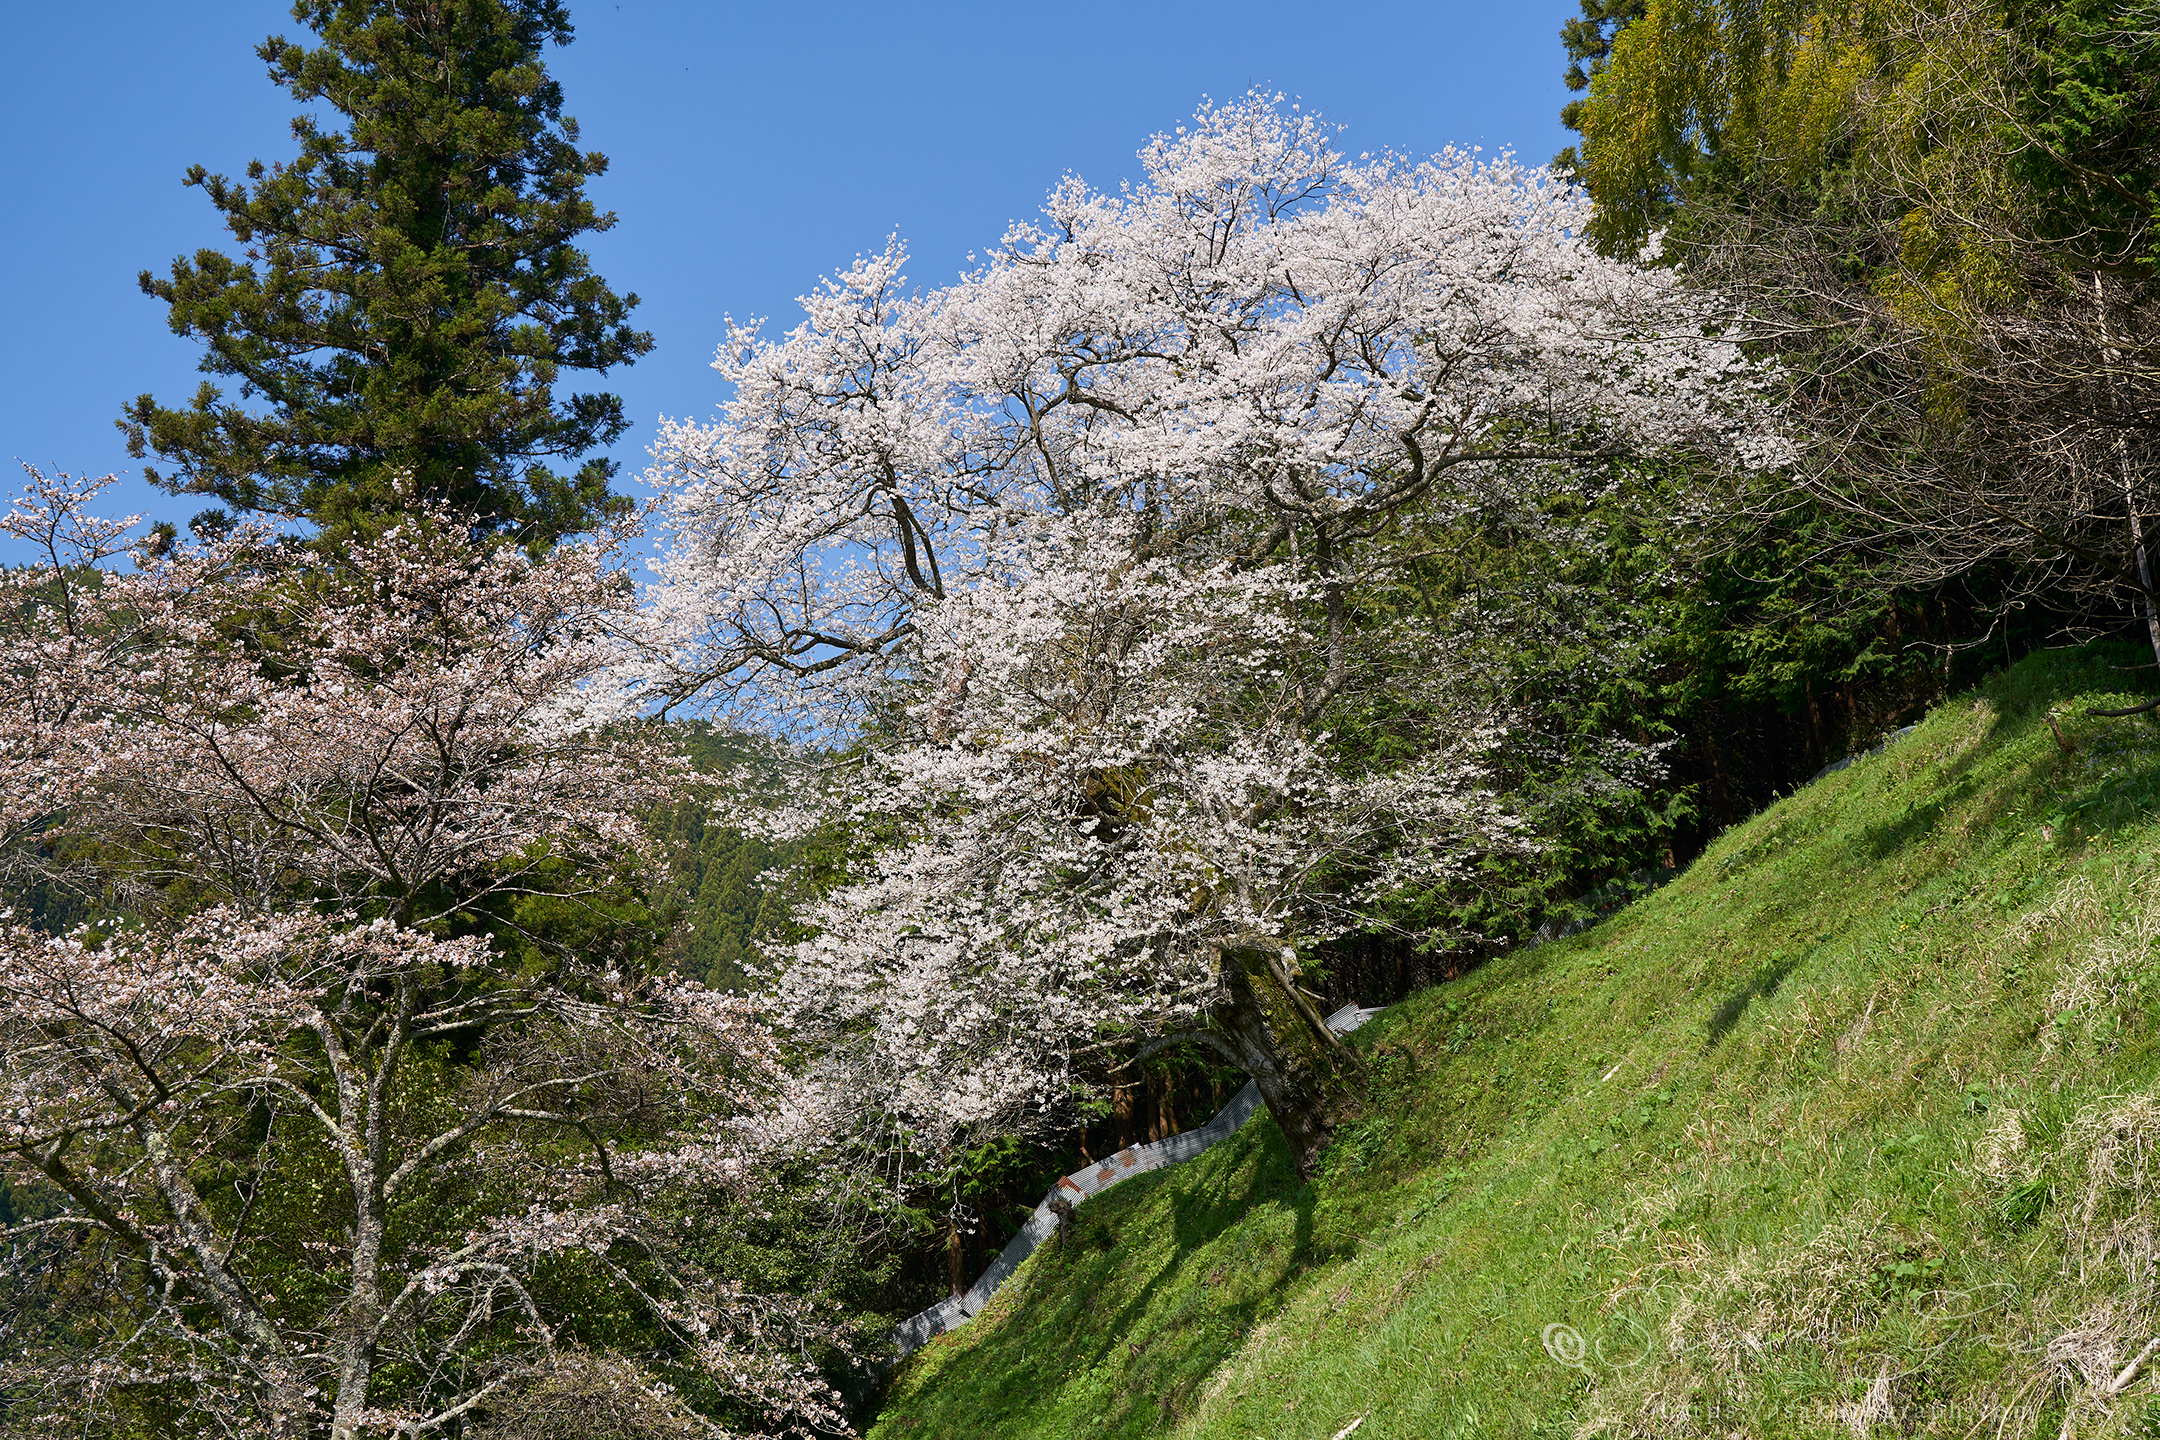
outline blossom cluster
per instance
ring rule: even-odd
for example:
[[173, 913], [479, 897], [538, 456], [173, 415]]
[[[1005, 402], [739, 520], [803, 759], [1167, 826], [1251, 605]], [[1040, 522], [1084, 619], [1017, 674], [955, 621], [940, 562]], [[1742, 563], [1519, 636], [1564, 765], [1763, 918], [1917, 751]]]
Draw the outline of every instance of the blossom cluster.
[[328, 565], [266, 527], [244, 527], [209, 543], [124, 552], [115, 530], [82, 519], [103, 482], [51, 481], [36, 473], [8, 528], [54, 533], [51, 561], [5, 576], [22, 616], [5, 637], [11, 702], [0, 715], [0, 823], [82, 835], [128, 853], [127, 882], [146, 894], [163, 884], [212, 885], [230, 902], [265, 910], [296, 891], [353, 900], [455, 885], [461, 893], [519, 887], [528, 861], [553, 851], [625, 852], [641, 842], [635, 813], [665, 793], [671, 762], [644, 731], [602, 728], [612, 693], [599, 686], [636, 599], [620, 568], [627, 532], [560, 547], [537, 562], [512, 547], [473, 548], [450, 516], [424, 506]]
[[[1531, 843], [1522, 815], [1492, 784], [1494, 754], [1524, 721], [1486, 669], [1472, 631], [1391, 626], [1371, 612], [1413, 535], [1492, 515], [1532, 532], [1596, 494], [1617, 458], [1686, 452], [1699, 464], [1760, 468], [1786, 456], [1727, 315], [1669, 274], [1601, 258], [1583, 240], [1585, 198], [1544, 170], [1465, 153], [1346, 157], [1318, 118], [1256, 93], [1215, 105], [1141, 151], [1145, 180], [1110, 193], [1069, 177], [972, 272], [942, 289], [910, 290], [897, 238], [805, 297], [806, 321], [777, 340], [733, 324], [716, 364], [731, 392], [714, 423], [669, 426], [652, 469], [667, 530], [638, 680], [658, 705], [705, 704], [736, 725], [797, 743], [802, 784], [760, 812], [767, 823], [809, 818], [891, 842], [806, 918], [813, 935], [780, 960], [781, 1009], [835, 1069], [924, 1133], [1016, 1122], [1070, 1085], [1076, 1056], [1115, 1036], [1160, 1035], [1201, 1023], [1225, 997], [1217, 953], [1239, 936], [1295, 946], [1336, 934], [1356, 905], [1397, 884], [1445, 884], [1490, 853]], [[1380, 750], [1345, 734], [1361, 717], [1390, 731]], [[1522, 601], [1485, 627], [1549, 623]]]
[[[796, 1430], [833, 1411], [785, 1302], [735, 1298], [657, 1241], [652, 1208], [671, 1195], [750, 1191], [766, 1157], [799, 1139], [805, 1112], [774, 1096], [785, 1078], [776, 1043], [742, 1001], [662, 980], [632, 981], [570, 952], [539, 973], [472, 928], [475, 909], [508, 891], [567, 897], [647, 862], [642, 810], [669, 794], [679, 768], [650, 727], [619, 722], [608, 671], [637, 600], [620, 567], [625, 531], [533, 556], [473, 543], [447, 513], [420, 503], [382, 533], [327, 556], [263, 526], [188, 545], [127, 543], [128, 523], [92, 517], [99, 483], [37, 475], [0, 528], [43, 543], [46, 561], [0, 576], [12, 603], [0, 628], [0, 759], [0, 863], [118, 907], [63, 935], [0, 918], [0, 1163], [41, 1215], [13, 1231], [12, 1285], [67, 1265], [93, 1231], [127, 1327], [5, 1361], [0, 1388], [85, 1423], [135, 1393], [183, 1407], [204, 1434], [432, 1433], [566, 1374], [557, 1291], [564, 1266], [586, 1266], [712, 1387]], [[774, 1315], [765, 1331], [698, 1320], [748, 1308]]]

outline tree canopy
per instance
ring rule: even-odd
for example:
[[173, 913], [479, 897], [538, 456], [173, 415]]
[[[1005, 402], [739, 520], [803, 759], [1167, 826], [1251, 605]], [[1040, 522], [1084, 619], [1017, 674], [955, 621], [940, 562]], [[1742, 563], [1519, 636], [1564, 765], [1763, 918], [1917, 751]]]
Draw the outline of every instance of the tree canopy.
[[1597, 201], [1596, 233], [1609, 248], [1630, 249], [1665, 222], [1691, 192], [1791, 190], [1814, 202], [1851, 189], [1894, 193], [1937, 236], [1957, 237], [2021, 207], [2036, 207], [2038, 227], [2122, 266], [2142, 252], [2160, 197], [2153, 122], [2160, 109], [2152, 76], [2160, 17], [2150, 0], [1835, 0], [1781, 0], [1755, 5], [1712, 0], [1647, 0], [1610, 31], [1572, 21], [1567, 44], [1593, 57], [1568, 73], [1589, 92], [1568, 114], [1584, 138], [1576, 171]]
[[185, 182], [203, 190], [243, 249], [237, 256], [209, 248], [173, 262], [169, 276], [141, 275], [143, 291], [167, 304], [172, 331], [205, 344], [202, 370], [238, 382], [233, 395], [207, 380], [184, 408], [139, 396], [120, 421], [151, 480], [176, 491], [213, 496], [234, 510], [301, 514], [331, 535], [379, 530], [414, 498], [443, 502], [481, 531], [513, 532], [535, 544], [588, 528], [626, 503], [609, 491], [615, 464], [601, 457], [563, 468], [626, 429], [620, 399], [604, 392], [556, 396], [562, 371], [605, 372], [649, 352], [652, 338], [626, 323], [637, 296], [615, 294], [573, 242], [615, 223], [585, 196], [585, 181], [606, 171], [605, 157], [583, 149], [541, 51], [572, 39], [565, 7], [552, 0], [300, 0], [292, 13], [321, 39], [313, 48], [275, 35], [257, 49], [272, 79], [303, 104], [322, 104], [350, 123], [334, 130], [308, 112], [292, 122], [300, 153], [285, 163], [251, 162], [242, 182], [192, 167]]
[[809, 297], [810, 320], [778, 342], [737, 331], [719, 362], [734, 391], [717, 424], [671, 428], [659, 456], [674, 542], [661, 562], [650, 685], [666, 700], [707, 696], [738, 723], [862, 751], [843, 781], [809, 802], [895, 843], [816, 911], [783, 989], [801, 1026], [860, 1063], [855, 1080], [928, 1134], [982, 1125], [1058, 1099], [1074, 1053], [1110, 1035], [1193, 1033], [1254, 1074], [1305, 1164], [1325, 1142], [1324, 1032], [1279, 954], [1344, 929], [1346, 908], [1413, 877], [1435, 885], [1525, 838], [1487, 774], [1506, 737], [1536, 727], [1491, 654], [1566, 610], [1547, 576], [1519, 594], [1487, 582], [1437, 609], [1440, 634], [1386, 620], [1377, 591], [1429, 524], [1550, 532], [1629, 455], [1689, 451], [1716, 465], [1773, 465], [1782, 451], [1715, 307], [1656, 272], [1600, 259], [1580, 241], [1581, 200], [1547, 173], [1459, 154], [1348, 160], [1314, 119], [1257, 95], [1214, 107], [1142, 149], [1147, 181], [1113, 196], [1069, 180], [972, 275], [935, 293], [909, 294], [897, 242]]
[[[1611, 55], [1618, 33], [1643, 15], [1649, 0], [1581, 0], [1581, 14], [1564, 23], [1560, 34], [1569, 65], [1563, 76], [1567, 89], [1579, 95], [1589, 89], [1595, 76], [1602, 72]], [[1561, 123], [1571, 130], [1580, 130], [1585, 99], [1579, 98], [1568, 102], [1561, 110]], [[1554, 169], [1571, 174], [1580, 162], [1575, 147], [1568, 147], [1555, 157]]]
[[[0, 859], [120, 900], [97, 924], [57, 936], [0, 921], [0, 1166], [34, 1216], [0, 1281], [0, 1315], [23, 1316], [0, 1372], [6, 1416], [65, 1414], [87, 1435], [421, 1435], [574, 1384], [679, 1417], [681, 1397], [806, 1433], [834, 1419], [830, 1396], [795, 1350], [824, 1332], [805, 1306], [746, 1293], [700, 1265], [698, 1228], [755, 1199], [803, 1119], [773, 1038], [743, 1001], [637, 969], [612, 945], [518, 949], [519, 913], [491, 926], [489, 905], [513, 894], [576, 900], [651, 860], [640, 814], [668, 795], [675, 767], [651, 727], [609, 727], [588, 695], [636, 598], [619, 571], [619, 535], [529, 558], [513, 545], [472, 541], [443, 505], [420, 506], [332, 566], [256, 525], [151, 553], [90, 509], [101, 486], [35, 475], [0, 530], [46, 547], [49, 562], [3, 573], [0, 823], [19, 839]], [[602, 1340], [640, 1356], [589, 1372], [577, 1350]]]

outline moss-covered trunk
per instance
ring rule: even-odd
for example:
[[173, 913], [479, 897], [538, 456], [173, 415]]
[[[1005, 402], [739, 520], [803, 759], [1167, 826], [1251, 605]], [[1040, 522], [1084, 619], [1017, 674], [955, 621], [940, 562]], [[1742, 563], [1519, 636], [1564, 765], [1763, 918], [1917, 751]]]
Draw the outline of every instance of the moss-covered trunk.
[[1210, 1027], [1234, 1060], [1255, 1081], [1264, 1102], [1284, 1134], [1300, 1177], [1309, 1180], [1315, 1163], [1331, 1141], [1336, 1121], [1348, 1097], [1349, 1054], [1315, 1009], [1296, 989], [1278, 946], [1262, 940], [1226, 944], [1220, 954], [1227, 999], [1210, 1014]]

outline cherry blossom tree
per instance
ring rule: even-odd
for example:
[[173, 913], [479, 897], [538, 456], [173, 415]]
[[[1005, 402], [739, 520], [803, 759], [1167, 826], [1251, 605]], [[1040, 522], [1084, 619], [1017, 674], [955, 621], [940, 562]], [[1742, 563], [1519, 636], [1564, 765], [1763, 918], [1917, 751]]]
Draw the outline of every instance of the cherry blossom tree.
[[17, 701], [1, 743], [17, 761], [0, 823], [40, 824], [47, 839], [92, 839], [108, 859], [100, 872], [140, 903], [192, 904], [204, 892], [255, 913], [300, 896], [423, 923], [533, 885], [551, 858], [636, 852], [635, 809], [664, 797], [673, 764], [653, 734], [589, 724], [586, 684], [602, 673], [636, 597], [619, 569], [626, 532], [559, 549], [537, 564], [513, 548], [474, 549], [448, 512], [424, 506], [335, 565], [312, 564], [271, 529], [248, 526], [211, 545], [176, 548], [116, 571], [125, 525], [88, 516], [93, 487], [33, 478], [1, 528], [49, 547], [52, 559], [6, 577], [19, 610], [36, 618], [14, 637], [25, 659], [9, 679]]
[[0, 572], [0, 599], [13, 622], [7, 632], [11, 663], [0, 671], [0, 817], [0, 862], [19, 866], [25, 852], [19, 842], [49, 823], [61, 811], [83, 766], [81, 733], [102, 721], [96, 695], [83, 688], [83, 678], [113, 670], [128, 642], [127, 626], [100, 626], [100, 616], [81, 603], [83, 587], [97, 584], [104, 565], [135, 547], [130, 538], [138, 517], [114, 519], [93, 514], [89, 506], [99, 487], [25, 467], [29, 479], [0, 520], [0, 532], [34, 557], [29, 563]]
[[1295, 954], [1394, 885], [1460, 878], [1494, 849], [1535, 843], [1490, 777], [1495, 746], [1523, 723], [1481, 651], [1511, 624], [1507, 594], [1455, 607], [1485, 618], [1439, 640], [1386, 624], [1367, 600], [1417, 535], [1488, 516], [1549, 528], [1597, 492], [1621, 457], [1686, 452], [1709, 464], [1776, 465], [1785, 448], [1762, 424], [1756, 382], [1714, 301], [1657, 272], [1602, 259], [1582, 242], [1583, 197], [1544, 171], [1471, 155], [1344, 157], [1316, 118], [1252, 94], [1146, 145], [1143, 182], [1106, 194], [1070, 177], [970, 275], [927, 294], [908, 290], [897, 240], [806, 297], [806, 322], [776, 342], [735, 326], [716, 365], [733, 390], [714, 424], [670, 426], [655, 465], [669, 527], [645, 682], [662, 703], [705, 702], [741, 725], [851, 756], [794, 814], [838, 816], [893, 842], [808, 919], [817, 934], [787, 957], [778, 987], [791, 1021], [921, 1134], [1006, 1123], [1057, 1101], [1079, 1057], [1113, 1043], [1197, 1040], [1251, 1072], [1304, 1170], [1327, 1142], [1342, 1060], [1297, 979]]
[[[441, 1435], [592, 1393], [695, 1433], [720, 1433], [701, 1413], [749, 1415], [770, 1433], [829, 1433], [845, 1424], [801, 1348], [832, 1337], [827, 1320], [792, 1299], [751, 1294], [695, 1263], [697, 1215], [759, 1200], [763, 1160], [798, 1143], [807, 1125], [773, 1041], [740, 1001], [559, 951], [537, 966], [475, 929], [488, 899], [528, 889], [577, 898], [562, 874], [602, 875], [642, 864], [636, 811], [667, 792], [673, 772], [649, 727], [615, 725], [586, 697], [636, 599], [619, 570], [620, 533], [531, 559], [510, 546], [473, 547], [447, 516], [424, 508], [333, 562], [260, 529], [198, 547], [124, 547], [127, 524], [89, 518], [97, 486], [34, 475], [5, 528], [46, 542], [46, 563], [12, 572], [0, 670], [18, 703], [0, 721], [0, 811], [28, 865], [126, 901], [111, 921], [64, 936], [0, 924], [0, 1159], [16, 1202], [0, 1395], [11, 1422], [197, 1435]], [[589, 1342], [637, 1336], [639, 1359], [594, 1359]]]

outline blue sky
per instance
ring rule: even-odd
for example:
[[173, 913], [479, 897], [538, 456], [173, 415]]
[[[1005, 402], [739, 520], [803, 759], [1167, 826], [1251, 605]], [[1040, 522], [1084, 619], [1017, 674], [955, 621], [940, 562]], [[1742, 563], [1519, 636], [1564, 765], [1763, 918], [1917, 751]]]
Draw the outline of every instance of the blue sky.
[[[1562, 145], [1559, 28], [1575, 1], [1289, 4], [1103, 0], [1089, 6], [935, 3], [779, 7], [655, 0], [571, 0], [577, 42], [548, 56], [587, 144], [613, 162], [591, 193], [620, 223], [588, 245], [600, 274], [643, 299], [636, 320], [658, 340], [653, 354], [608, 378], [634, 425], [613, 450], [633, 491], [659, 416], [706, 417], [719, 394], [710, 363], [724, 314], [770, 316], [776, 331], [796, 322], [794, 297], [896, 228], [909, 240], [917, 283], [945, 282], [1069, 170], [1104, 188], [1136, 173], [1139, 143], [1189, 115], [1201, 96], [1280, 89], [1342, 125], [1345, 149], [1429, 152], [1455, 142], [1545, 160]], [[181, 522], [208, 502], [151, 491], [111, 423], [128, 399], [147, 390], [171, 405], [193, 393], [199, 350], [169, 334], [162, 306], [138, 293], [136, 272], [228, 239], [202, 195], [178, 183], [189, 163], [237, 175], [251, 158], [287, 159], [293, 101], [267, 81], [252, 48], [268, 33], [301, 34], [282, 3], [0, 0], [0, 118], [10, 139], [0, 169], [13, 210], [0, 250], [0, 454], [52, 468], [129, 477], [120, 504]]]

